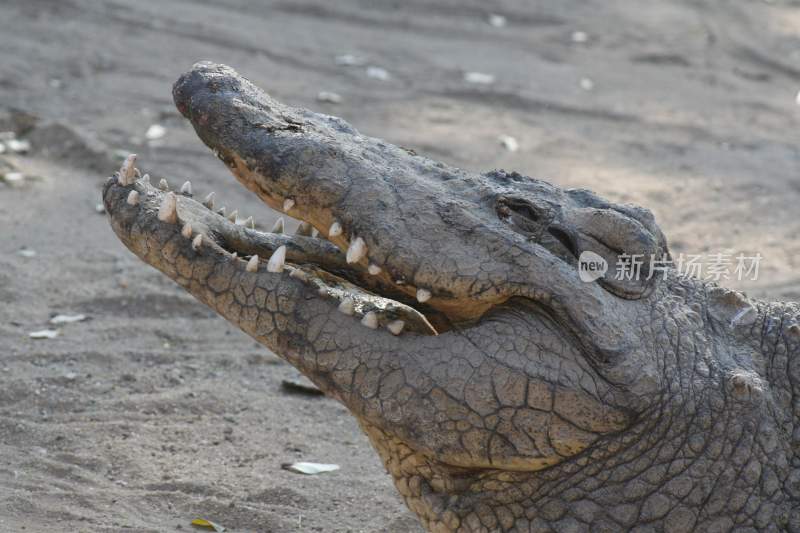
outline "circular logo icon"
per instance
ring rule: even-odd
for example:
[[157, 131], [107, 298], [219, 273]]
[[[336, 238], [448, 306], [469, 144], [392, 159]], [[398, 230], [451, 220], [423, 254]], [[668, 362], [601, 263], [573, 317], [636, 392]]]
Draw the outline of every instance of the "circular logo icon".
[[588, 283], [593, 282], [604, 276], [608, 269], [607, 261], [601, 256], [594, 252], [587, 250], [581, 253], [578, 262], [579, 277], [583, 281]]

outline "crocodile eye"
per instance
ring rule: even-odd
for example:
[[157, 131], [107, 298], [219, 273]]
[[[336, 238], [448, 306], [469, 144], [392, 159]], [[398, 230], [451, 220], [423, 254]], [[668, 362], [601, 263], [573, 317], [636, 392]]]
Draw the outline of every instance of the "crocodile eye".
[[496, 210], [498, 217], [502, 220], [513, 225], [524, 232], [534, 235], [538, 235], [543, 230], [543, 220], [550, 217], [542, 216], [541, 210], [525, 199], [501, 196], [497, 199]]

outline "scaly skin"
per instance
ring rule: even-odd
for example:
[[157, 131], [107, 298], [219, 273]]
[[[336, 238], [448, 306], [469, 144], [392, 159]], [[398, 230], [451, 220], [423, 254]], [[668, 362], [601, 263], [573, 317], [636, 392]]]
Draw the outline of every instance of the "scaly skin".
[[[129, 249], [296, 367], [355, 415], [385, 464], [407, 504], [430, 531], [800, 531], [800, 306], [763, 302], [667, 271], [645, 273], [640, 280], [617, 281], [612, 271], [592, 284], [579, 280], [575, 257], [588, 249], [615, 263], [620, 253], [667, 255], [666, 241], [647, 209], [611, 204], [587, 191], [560, 189], [542, 181], [500, 171], [479, 175], [452, 168], [360, 134], [339, 119], [281, 105], [226, 66], [200, 63], [177, 81], [173, 93], [178, 109], [239, 180], [271, 206], [310, 223], [330, 242], [310, 237], [271, 235], [237, 226], [184, 195], [178, 195], [176, 212], [169, 209], [167, 194], [133, 177], [132, 161], [104, 185], [103, 198], [114, 231]], [[237, 257], [257, 253], [264, 259], [284, 244], [287, 264], [270, 265]], [[343, 228], [341, 235], [330, 235], [334, 222]], [[351, 245], [363, 238], [364, 250]]]

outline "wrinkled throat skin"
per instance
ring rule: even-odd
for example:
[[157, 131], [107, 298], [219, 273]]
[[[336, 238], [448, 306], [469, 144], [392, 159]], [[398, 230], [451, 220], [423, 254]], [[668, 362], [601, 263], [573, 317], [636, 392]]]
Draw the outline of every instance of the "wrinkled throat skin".
[[134, 155], [104, 184], [103, 199], [114, 232], [131, 251], [290, 363], [353, 413], [379, 454], [406, 503], [429, 531], [800, 531], [800, 354], [800, 309], [797, 304], [767, 303], [665, 270], [649, 272], [646, 265], [638, 279], [616, 279], [614, 268], [592, 283], [581, 281], [576, 265], [581, 252], [592, 251], [613, 266], [623, 254], [669, 258], [666, 241], [648, 209], [611, 203], [586, 190], [567, 190], [512, 172], [469, 173], [362, 134], [340, 119], [280, 104], [227, 66], [200, 62], [174, 84], [175, 105], [239, 182], [273, 208], [304, 222], [296, 235], [256, 230], [252, 220], [215, 208], [213, 195], [195, 198], [188, 183], [175, 192], [164, 182], [155, 186], [134, 167]]

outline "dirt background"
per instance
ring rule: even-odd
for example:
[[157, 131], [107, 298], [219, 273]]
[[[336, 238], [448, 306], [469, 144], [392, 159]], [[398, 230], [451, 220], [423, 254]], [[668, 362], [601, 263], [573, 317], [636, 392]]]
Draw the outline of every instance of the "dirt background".
[[[362, 131], [471, 170], [512, 169], [566, 186], [591, 188], [614, 200], [640, 203], [653, 209], [676, 254], [762, 253], [758, 281], [724, 283], [763, 298], [800, 299], [800, 148], [800, 3], [775, 1], [422, 1], [314, 0], [250, 2], [244, 0], [180, 1], [6, 0], [0, 2], [0, 131], [13, 130], [33, 144], [30, 154], [0, 155], [0, 173], [14, 167], [30, 177], [14, 187], [0, 182], [0, 529], [4, 531], [189, 531], [191, 518], [210, 518], [235, 532], [350, 531], [419, 531], [353, 420], [331, 399], [288, 393], [280, 384], [293, 370], [133, 256], [120, 244], [97, 209], [101, 181], [116, 168], [118, 153], [138, 152], [142, 169], [177, 186], [191, 178], [197, 195], [216, 190], [220, 202], [269, 226], [276, 217], [234, 181], [172, 108], [171, 83], [198, 59], [228, 63], [284, 101], [344, 117]], [[340, 471], [308, 478], [280, 469], [281, 463], [299, 460], [341, 464]], [[56, 327], [47, 323], [53, 313], [86, 313], [88, 320]], [[493, 85], [468, 84], [463, 75], [472, 71], [494, 75]], [[364, 57], [364, 66], [336, 65], [340, 53]], [[154, 123], [167, 129], [164, 138], [147, 142], [145, 132]], [[512, 153], [498, 142], [500, 134], [516, 137], [520, 149]], [[30, 331], [60, 329], [55, 339], [31, 340]], [[340, 104], [317, 102], [320, 90], [341, 94]], [[386, 69], [388, 80], [367, 77], [368, 65]], [[507, 17], [504, 28], [487, 23], [492, 12]]]

